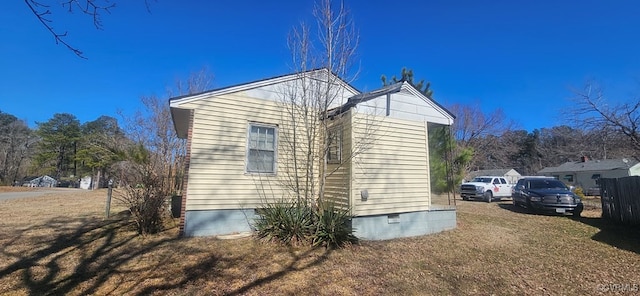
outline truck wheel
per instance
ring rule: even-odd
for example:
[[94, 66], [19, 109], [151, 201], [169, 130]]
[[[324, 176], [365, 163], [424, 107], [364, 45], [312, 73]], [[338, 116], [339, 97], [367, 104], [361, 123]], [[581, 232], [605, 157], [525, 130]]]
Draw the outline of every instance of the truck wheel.
[[486, 191], [484, 194], [484, 198], [486, 202], [490, 203], [492, 201], [493, 197], [492, 191]]
[[466, 196], [464, 196], [461, 198], [465, 201], [468, 201], [470, 199]]

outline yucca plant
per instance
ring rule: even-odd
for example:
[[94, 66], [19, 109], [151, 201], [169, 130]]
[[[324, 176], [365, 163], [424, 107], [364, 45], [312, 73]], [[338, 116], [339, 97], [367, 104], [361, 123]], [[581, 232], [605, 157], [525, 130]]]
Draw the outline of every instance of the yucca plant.
[[357, 242], [357, 237], [353, 234], [353, 230], [351, 224], [351, 215], [349, 214], [349, 210], [336, 207], [333, 203], [329, 203], [323, 205], [315, 211], [316, 219], [316, 230], [313, 237], [313, 245], [333, 248], [342, 246], [349, 243], [353, 243]]
[[285, 201], [287, 200], [268, 203], [258, 211], [258, 217], [254, 223], [258, 237], [282, 242], [288, 244], [294, 244], [304, 242], [310, 240], [315, 228], [313, 223], [314, 217], [314, 210], [308, 205], [294, 201]]

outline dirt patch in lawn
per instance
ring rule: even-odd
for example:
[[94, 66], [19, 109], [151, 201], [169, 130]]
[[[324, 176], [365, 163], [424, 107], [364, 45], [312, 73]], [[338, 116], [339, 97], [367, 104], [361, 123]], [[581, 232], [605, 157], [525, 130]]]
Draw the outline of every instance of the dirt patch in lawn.
[[428, 236], [373, 242], [365, 242], [337, 250], [284, 246], [245, 238], [234, 240], [220, 240], [213, 238], [182, 238], [178, 237], [177, 220], [169, 220], [166, 231], [157, 235], [137, 236], [125, 209], [115, 203], [112, 208], [114, 214], [108, 220], [104, 216], [106, 191], [65, 192], [36, 198], [0, 201], [0, 294], [137, 295], [157, 294], [206, 295], [458, 295], [524, 294], [549, 295], [561, 294], [576, 295], [601, 294], [621, 285], [640, 285], [640, 241], [637, 229], [612, 225], [600, 219], [598, 210], [588, 210], [578, 219], [562, 216], [532, 215], [505, 202], [489, 203], [457, 200], [458, 227], [454, 230]]

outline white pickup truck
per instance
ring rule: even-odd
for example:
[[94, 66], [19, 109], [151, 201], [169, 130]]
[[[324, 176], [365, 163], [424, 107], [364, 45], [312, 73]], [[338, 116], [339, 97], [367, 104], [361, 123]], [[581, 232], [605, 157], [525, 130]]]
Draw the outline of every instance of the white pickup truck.
[[494, 198], [499, 200], [503, 197], [511, 197], [512, 184], [509, 184], [504, 177], [496, 176], [479, 176], [468, 182], [463, 183], [460, 188], [460, 193], [463, 200], [476, 199], [481, 198], [487, 202], [491, 202]]

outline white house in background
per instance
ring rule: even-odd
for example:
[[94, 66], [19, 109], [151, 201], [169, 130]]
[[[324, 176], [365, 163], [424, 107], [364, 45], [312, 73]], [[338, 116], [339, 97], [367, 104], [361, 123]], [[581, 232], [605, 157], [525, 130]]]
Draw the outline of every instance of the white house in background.
[[47, 175], [37, 177], [28, 179], [24, 181], [22, 186], [27, 187], [56, 187], [58, 182], [57, 181], [57, 180]]
[[[385, 239], [421, 235], [456, 228], [456, 209], [432, 207], [429, 180], [429, 161], [427, 128], [429, 124], [452, 125], [454, 117], [450, 112], [418, 91], [407, 82], [401, 82], [367, 93], [362, 93], [325, 69], [287, 75], [170, 99], [171, 114], [178, 136], [187, 139], [187, 161], [180, 218], [181, 231], [185, 236], [219, 235], [250, 231], [258, 209], [267, 201], [287, 197], [287, 188], [279, 185], [282, 178], [286, 176], [292, 154], [283, 138], [293, 123], [283, 108], [283, 100], [301, 87], [322, 87], [329, 83], [334, 94], [340, 101], [326, 114], [333, 143], [327, 156], [327, 170], [333, 172], [327, 180], [325, 198], [351, 210], [354, 234], [362, 239]], [[352, 154], [364, 136], [371, 143], [368, 149]]]
[[92, 176], [85, 176], [81, 178], [80, 181], [79, 187], [82, 189], [91, 189]]
[[521, 174], [514, 169], [506, 168], [502, 169], [495, 169], [479, 170], [471, 172], [468, 174], [465, 180], [471, 180], [476, 177], [481, 176], [499, 176], [504, 177], [511, 184], [515, 184], [522, 177]]
[[631, 176], [640, 176], [640, 163], [635, 160], [625, 158], [621, 159], [599, 160], [590, 160], [586, 157], [582, 157], [580, 161], [574, 162], [568, 162], [556, 167], [547, 167], [537, 172], [539, 175], [550, 176], [554, 177], [570, 185], [581, 187], [586, 190], [587, 188], [599, 186], [598, 180], [601, 178], [617, 178]]

